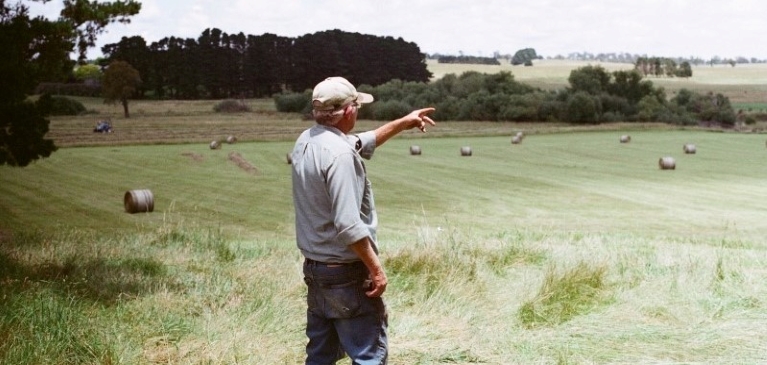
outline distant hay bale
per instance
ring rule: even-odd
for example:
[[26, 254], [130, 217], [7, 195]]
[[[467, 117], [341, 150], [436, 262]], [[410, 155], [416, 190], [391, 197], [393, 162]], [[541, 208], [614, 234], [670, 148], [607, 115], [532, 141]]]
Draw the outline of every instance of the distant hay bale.
[[124, 207], [126, 211], [131, 214], [142, 212], [152, 212], [154, 207], [154, 200], [152, 192], [146, 189], [142, 189], [140, 190], [130, 190], [125, 193], [124, 198]]
[[523, 137], [520, 136], [520, 135], [516, 135], [511, 139], [511, 143], [514, 144], [520, 144], [522, 141]]
[[471, 147], [467, 146], [463, 146], [465, 147], [461, 147], [460, 152], [462, 157], [463, 156], [472, 156], [472, 151]]
[[519, 137], [520, 139], [524, 138], [524, 133], [521, 131], [520, 131], [516, 133], [515, 137]]
[[662, 157], [660, 158], [658, 163], [661, 170], [675, 170], [675, 160], [673, 157], [667, 156], [666, 157]]
[[685, 144], [683, 147], [683, 149], [684, 153], [689, 154], [695, 154], [696, 152], [696, 146], [693, 144]]
[[629, 143], [631, 141], [631, 137], [628, 135], [622, 135], [620, 138], [620, 143]]
[[287, 153], [286, 156], [286, 160], [287, 164], [292, 164], [292, 158], [291, 153]]
[[230, 135], [226, 138], [226, 142], [229, 144], [233, 144], [237, 142], [237, 138], [235, 137], [236, 136]]
[[412, 146], [410, 146], [410, 154], [413, 155], [421, 155], [421, 150], [420, 146], [414, 145]]
[[211, 142], [209, 146], [210, 146], [210, 149], [214, 150], [222, 148], [221, 147], [221, 145], [219, 141], [214, 140], [214, 141]]

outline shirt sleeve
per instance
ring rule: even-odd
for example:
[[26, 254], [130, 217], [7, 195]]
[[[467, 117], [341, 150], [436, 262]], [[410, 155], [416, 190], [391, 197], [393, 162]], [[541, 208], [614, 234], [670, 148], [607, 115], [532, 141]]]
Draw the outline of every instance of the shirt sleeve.
[[338, 156], [327, 171], [327, 184], [332, 206], [333, 222], [338, 233], [337, 240], [346, 245], [352, 244], [368, 236], [370, 232], [360, 217], [361, 204], [366, 182], [364, 168], [361, 160], [351, 151]]
[[357, 134], [358, 140], [357, 150], [360, 156], [368, 160], [372, 158], [374, 151], [376, 147], [376, 139], [374, 131], [362, 132], [364, 133]]

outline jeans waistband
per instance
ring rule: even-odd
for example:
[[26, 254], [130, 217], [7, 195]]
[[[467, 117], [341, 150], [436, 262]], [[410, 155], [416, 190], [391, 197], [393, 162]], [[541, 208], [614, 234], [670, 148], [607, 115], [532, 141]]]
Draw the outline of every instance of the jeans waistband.
[[343, 263], [323, 262], [314, 260], [307, 258], [305, 258], [305, 264], [313, 265], [332, 266], [345, 266], [358, 265], [362, 263], [361, 261], [356, 261], [347, 263]]

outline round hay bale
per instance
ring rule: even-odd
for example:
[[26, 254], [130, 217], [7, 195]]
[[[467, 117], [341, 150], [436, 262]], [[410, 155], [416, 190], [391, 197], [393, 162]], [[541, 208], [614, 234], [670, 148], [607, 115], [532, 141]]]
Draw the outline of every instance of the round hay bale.
[[235, 137], [236, 136], [230, 135], [226, 138], [226, 142], [229, 144], [233, 144], [237, 142], [237, 138]]
[[221, 148], [221, 144], [217, 141], [215, 140], [211, 142], [209, 146], [210, 146], [210, 149], [214, 150], [219, 149]]
[[152, 212], [154, 207], [154, 200], [152, 192], [146, 189], [141, 189], [139, 190], [130, 190], [125, 193], [124, 198], [124, 205], [126, 212], [132, 214], [142, 212]]
[[658, 163], [661, 170], [675, 170], [675, 160], [673, 157], [667, 156], [666, 157], [662, 157], [660, 158]]
[[286, 156], [286, 160], [287, 164], [292, 164], [292, 158], [291, 153], [287, 153]]
[[631, 141], [631, 137], [628, 135], [622, 135], [620, 138], [620, 143], [629, 143]]
[[693, 144], [686, 144], [683, 146], [683, 150], [685, 154], [695, 154], [696, 152], [696, 146]]
[[421, 150], [420, 146], [414, 145], [415, 146], [410, 146], [410, 154], [413, 155], [421, 155]]
[[511, 139], [511, 143], [514, 144], [520, 144], [522, 141], [523, 137], [519, 136], [521, 135], [516, 135]]
[[472, 156], [472, 151], [471, 147], [467, 146], [463, 146], [465, 147], [461, 147], [460, 152], [462, 157], [463, 156]]
[[520, 139], [524, 138], [524, 133], [520, 131], [516, 133], [515, 137], [519, 137]]

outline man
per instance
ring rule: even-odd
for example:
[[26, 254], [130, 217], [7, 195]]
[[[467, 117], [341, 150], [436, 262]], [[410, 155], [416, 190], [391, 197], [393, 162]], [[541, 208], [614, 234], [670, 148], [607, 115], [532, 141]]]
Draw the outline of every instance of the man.
[[342, 77], [331, 77], [317, 84], [313, 90], [312, 105], [316, 124], [300, 135], [291, 154], [293, 195], [296, 217], [296, 235], [298, 247], [305, 258], [303, 267], [304, 279], [308, 287], [306, 334], [308, 338], [306, 364], [334, 364], [346, 354], [357, 364], [386, 364], [388, 352], [386, 332], [388, 320], [386, 307], [381, 296], [387, 287], [387, 277], [379, 259], [376, 239], [377, 217], [371, 187], [362, 158], [370, 159], [375, 149], [400, 132], [409, 129], [418, 128], [425, 133], [426, 124], [436, 125], [428, 116], [435, 108], [420, 109], [371, 131], [354, 135], [350, 134], [356, 123], [358, 111], [361, 106], [374, 100], [372, 95], [358, 92], [352, 84]]

